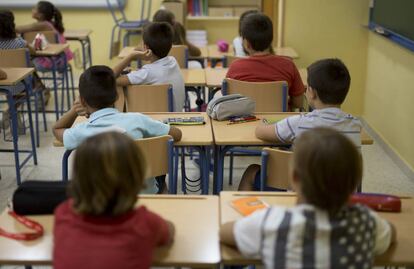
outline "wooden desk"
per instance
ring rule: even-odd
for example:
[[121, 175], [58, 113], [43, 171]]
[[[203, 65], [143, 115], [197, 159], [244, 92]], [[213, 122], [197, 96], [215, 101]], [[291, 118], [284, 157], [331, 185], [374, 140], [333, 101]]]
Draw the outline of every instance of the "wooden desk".
[[[218, 196], [193, 196], [187, 195], [183, 196], [155, 195], [142, 195], [138, 203], [161, 215], [164, 218], [173, 222], [176, 229], [176, 235], [172, 246], [157, 249], [153, 260], [153, 266], [175, 266], [198, 267], [212, 267], [220, 262], [219, 241], [218, 235], [219, 225]], [[32, 218], [44, 225], [45, 231], [45, 235], [41, 238], [37, 240], [28, 242], [20, 242], [2, 237], [0, 237], [0, 264], [19, 265], [50, 265], [52, 261], [53, 237], [53, 216], [50, 215], [46, 216], [36, 216]], [[4, 212], [0, 216], [1, 227], [12, 232], [21, 232], [26, 230], [22, 226]]]
[[205, 71], [206, 83], [207, 87], [212, 88], [221, 88], [222, 84], [223, 81], [226, 76], [228, 69], [229, 68], [207, 68], [203, 70]]
[[69, 47], [69, 44], [65, 43], [67, 44], [48, 44], [47, 48], [43, 50], [37, 50], [33, 55], [37, 57], [44, 57], [57, 56], [62, 53], [63, 53], [65, 49]]
[[7, 78], [2, 80], [0, 80], [0, 85], [3, 86], [11, 86], [15, 85], [34, 72], [36, 70], [33, 68], [6, 68], [2, 67], [1, 69], [7, 74]]
[[227, 56], [230, 56], [234, 54], [233, 49], [231, 44], [229, 47], [228, 52], [220, 52], [216, 44], [211, 44], [207, 46], [207, 48], [208, 58], [214, 60], [218, 60], [222, 59]]
[[299, 56], [298, 54], [293, 48], [289, 47], [274, 47], [273, 49], [276, 55], [281, 56], [289, 57], [290, 58], [295, 59], [299, 58]]
[[75, 41], [88, 39], [93, 30], [87, 29], [67, 29], [69, 30], [65, 30], [64, 35], [67, 41], [68, 40], [77, 40]]
[[70, 30], [66, 30], [64, 34], [66, 39], [70, 41], [76, 41], [80, 42], [82, 50], [82, 62], [83, 70], [86, 70], [86, 68], [92, 66], [92, 55], [90, 38], [89, 37], [92, 32], [92, 30], [88, 29], [68, 29]]
[[[386, 253], [376, 258], [375, 265], [380, 266], [405, 266], [414, 265], [414, 256], [411, 254], [414, 247], [413, 218], [414, 219], [414, 198], [402, 198], [402, 213], [379, 213], [379, 215], [394, 224], [397, 231], [397, 243], [392, 246]], [[235, 221], [243, 217], [230, 206], [230, 201], [239, 198], [250, 196], [256, 196], [263, 200], [270, 205], [293, 206], [296, 202], [296, 195], [292, 193], [258, 192], [220, 192], [220, 218], [221, 224], [231, 221]], [[242, 265], [247, 264], [260, 264], [259, 260], [244, 258], [237, 250], [221, 244], [221, 257], [224, 264]]]
[[203, 69], [181, 69], [181, 72], [184, 79], [185, 86], [191, 86], [195, 87], [200, 86], [205, 86], [206, 82], [206, 77], [205, 73]]

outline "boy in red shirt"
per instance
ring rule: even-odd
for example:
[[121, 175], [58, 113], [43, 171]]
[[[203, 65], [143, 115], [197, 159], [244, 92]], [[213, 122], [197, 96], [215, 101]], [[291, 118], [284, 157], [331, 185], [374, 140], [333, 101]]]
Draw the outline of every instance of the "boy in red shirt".
[[250, 14], [244, 18], [241, 24], [241, 36], [243, 40], [243, 47], [250, 56], [247, 58], [239, 59], [233, 62], [229, 68], [227, 75], [228, 78], [244, 81], [256, 82], [285, 81], [288, 83], [289, 91], [289, 103], [291, 109], [298, 108], [302, 108], [303, 102], [304, 87], [299, 73], [294, 63], [290, 58], [273, 55], [270, 50], [273, 38], [273, 27], [272, 22], [269, 17], [263, 14], [258, 13], [256, 14]]

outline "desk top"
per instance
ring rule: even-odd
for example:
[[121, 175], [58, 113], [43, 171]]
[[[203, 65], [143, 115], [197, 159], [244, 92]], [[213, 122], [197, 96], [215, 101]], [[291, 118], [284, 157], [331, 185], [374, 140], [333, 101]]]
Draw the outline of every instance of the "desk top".
[[208, 56], [210, 59], [222, 59], [223, 57], [230, 56], [234, 54], [232, 45], [229, 46], [228, 52], [220, 52], [216, 44], [211, 44], [207, 46], [207, 50]]
[[[397, 232], [397, 243], [392, 246], [386, 253], [376, 258], [375, 265], [391, 265], [395, 266], [414, 265], [414, 257], [411, 252], [414, 246], [414, 234], [412, 231], [412, 227], [414, 216], [414, 198], [402, 198], [402, 213], [380, 213], [378, 214], [395, 225]], [[296, 195], [292, 193], [258, 192], [220, 192], [220, 221], [223, 223], [240, 219], [243, 217], [230, 206], [230, 201], [247, 196], [256, 196], [263, 200], [270, 205], [293, 206], [296, 202]], [[222, 245], [221, 251], [222, 257], [222, 261], [226, 264], [256, 264], [260, 261], [243, 258], [240, 253], [236, 250], [227, 246]]]
[[64, 35], [67, 41], [68, 40], [83, 40], [87, 39], [92, 32], [92, 30], [88, 29], [67, 29], [69, 30], [65, 30]]
[[15, 85], [22, 80], [35, 71], [34, 68], [2, 68], [4, 67], [0, 68], [7, 73], [7, 78], [2, 80], [0, 80], [0, 85], [3, 86], [10, 86]]
[[204, 71], [205, 71], [206, 83], [207, 87], [213, 88], [216, 87], [221, 87], [223, 81], [226, 76], [228, 69], [229, 68], [205, 68]]
[[[164, 119], [174, 117], [196, 117], [203, 116], [205, 120], [206, 124], [202, 125], [182, 126], [175, 126], [182, 131], [182, 139], [179, 141], [174, 143], [174, 145], [179, 146], [205, 146], [213, 144], [213, 137], [211, 125], [211, 121], [205, 112], [174, 112], [176, 113], [162, 112], [158, 113], [143, 113], [154, 119], [162, 121]], [[78, 116], [74, 123], [73, 123], [72, 127], [78, 124], [87, 120], [85, 117]], [[62, 143], [54, 139], [53, 145], [56, 147], [63, 147]]]
[[[213, 128], [215, 144], [218, 145], [259, 145], [269, 145], [269, 143], [259, 139], [255, 137], [255, 129], [262, 121], [257, 121], [238, 124], [228, 125], [228, 121], [220, 121], [212, 120], [212, 124]], [[287, 117], [300, 114], [296, 112], [281, 112], [279, 113], [256, 113], [256, 116], [261, 119], [266, 118], [281, 120]], [[373, 140], [363, 129], [361, 132], [361, 144], [367, 145], [368, 144], [373, 144]]]
[[205, 86], [206, 82], [206, 78], [205, 73], [203, 69], [181, 69], [181, 71], [185, 84], [185, 86]]
[[[218, 231], [219, 227], [218, 196], [164, 195], [142, 195], [138, 203], [159, 214], [166, 219], [174, 223], [176, 229], [176, 233], [174, 243], [171, 247], [164, 247], [156, 250], [153, 263], [154, 266], [185, 266], [189, 267], [198, 266], [206, 267], [219, 263], [220, 259]], [[37, 240], [26, 242], [20, 242], [2, 237], [0, 237], [0, 264], [17, 264], [21, 265], [28, 264], [34, 265], [41, 264], [51, 264], [51, 260], [53, 244], [53, 216], [49, 215], [45, 216], [33, 216], [32, 218], [44, 225], [45, 235], [41, 238]], [[23, 226], [15, 221], [4, 211], [0, 216], [1, 227], [11, 232], [21, 232], [26, 230]]]
[[47, 48], [44, 50], [39, 50], [35, 51], [34, 56], [38, 57], [41, 56], [49, 57], [50, 56], [57, 56], [63, 52], [64, 52], [65, 49], [69, 47], [69, 44], [67, 43], [65, 44], [48, 44]]
[[289, 47], [275, 47], [273, 48], [276, 55], [281, 56], [289, 57], [290, 58], [295, 59], [299, 58], [299, 56], [298, 54], [293, 48]]

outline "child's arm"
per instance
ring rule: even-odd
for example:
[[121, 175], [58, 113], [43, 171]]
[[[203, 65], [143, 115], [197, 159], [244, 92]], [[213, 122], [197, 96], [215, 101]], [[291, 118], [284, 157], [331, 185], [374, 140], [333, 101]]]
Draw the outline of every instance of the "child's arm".
[[299, 95], [301, 96], [291, 96], [290, 98], [291, 108], [292, 112], [295, 108], [302, 109], [303, 107], [303, 95]]
[[37, 31], [47, 31], [51, 30], [48, 25], [44, 22], [34, 22], [34, 23], [25, 25], [15, 26], [17, 27], [15, 29], [17, 33], [23, 33]]
[[228, 222], [226, 223], [221, 225], [220, 230], [220, 242], [233, 247], [237, 247], [233, 231], [234, 229], [234, 222]]
[[0, 69], [0, 80], [3, 80], [7, 78], [7, 74], [4, 70]]
[[276, 129], [277, 127], [273, 124], [265, 125], [267, 124], [262, 124], [258, 126], [257, 126], [255, 130], [255, 134], [257, 138], [265, 141], [274, 142], [280, 142], [279, 138], [276, 135]]
[[144, 60], [145, 60], [149, 59], [152, 55], [152, 51], [150, 50], [142, 51], [138, 50], [134, 50], [127, 56], [123, 59], [116, 65], [111, 69], [113, 70], [115, 77], [121, 76], [120, 75], [125, 68], [130, 65], [131, 62], [139, 59]]
[[63, 143], [63, 135], [65, 130], [71, 127], [79, 114], [87, 116], [85, 112], [84, 108], [80, 103], [77, 99], [71, 109], [67, 112], [54, 124], [53, 129], [53, 133], [56, 139], [61, 142]]
[[172, 136], [173, 140], [177, 142], [178, 141], [180, 141], [182, 137], [182, 133], [181, 130], [176, 127], [172, 126], [170, 126], [170, 129], [168, 135]]

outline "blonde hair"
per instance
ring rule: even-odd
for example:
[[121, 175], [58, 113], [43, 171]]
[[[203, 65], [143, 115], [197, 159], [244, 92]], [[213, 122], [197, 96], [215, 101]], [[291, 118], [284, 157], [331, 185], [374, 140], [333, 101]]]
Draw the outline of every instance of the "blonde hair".
[[69, 191], [74, 201], [73, 206], [76, 212], [89, 215], [119, 215], [132, 210], [137, 200], [137, 195], [143, 186], [144, 178], [144, 159], [139, 149], [133, 140], [125, 135], [117, 132], [106, 132], [86, 139], [76, 150], [73, 169], [74, 173], [70, 186]]

